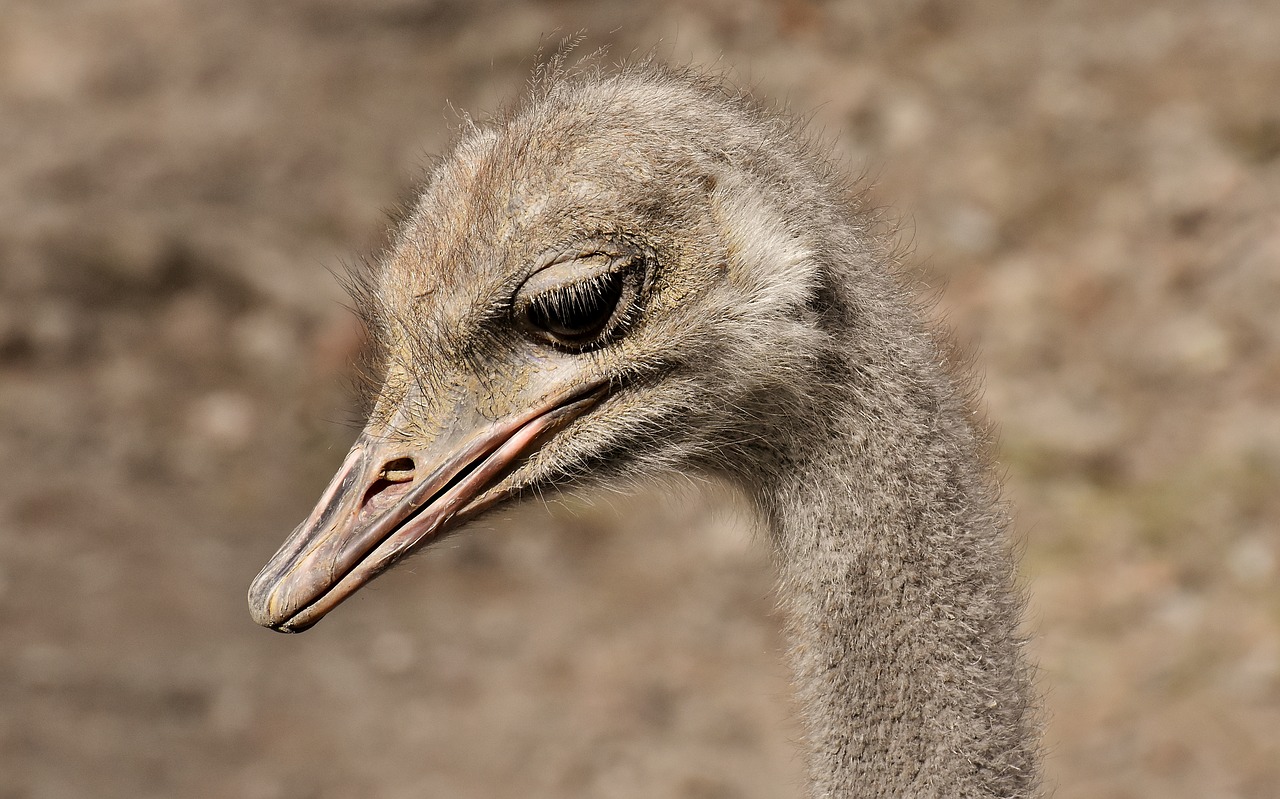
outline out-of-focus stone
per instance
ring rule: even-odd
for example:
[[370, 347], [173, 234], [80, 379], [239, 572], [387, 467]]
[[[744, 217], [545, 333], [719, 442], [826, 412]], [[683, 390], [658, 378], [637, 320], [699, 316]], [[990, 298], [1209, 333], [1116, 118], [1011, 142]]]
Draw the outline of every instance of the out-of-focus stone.
[[188, 415], [190, 429], [202, 441], [224, 450], [233, 451], [244, 447], [254, 433], [257, 421], [255, 411], [249, 398], [242, 394], [228, 391], [220, 391], [205, 395], [192, 403]]
[[1174, 216], [1191, 214], [1220, 207], [1241, 184], [1244, 174], [1238, 162], [1226, 153], [1214, 134], [1201, 108], [1177, 106], [1161, 109], [1148, 120], [1146, 128], [1147, 157], [1146, 170], [1150, 197], [1158, 206]]
[[992, 215], [979, 206], [971, 204], [958, 204], [944, 218], [943, 235], [947, 244], [953, 249], [964, 255], [974, 256], [987, 253], [994, 249], [997, 239], [997, 225]]
[[1277, 560], [1274, 545], [1260, 535], [1255, 535], [1243, 539], [1234, 544], [1227, 552], [1226, 561], [1231, 574], [1240, 584], [1248, 586], [1259, 586], [1270, 582], [1276, 574]]
[[236, 320], [232, 325], [231, 337], [236, 350], [241, 358], [263, 369], [274, 369], [299, 359], [299, 344], [296, 330], [281, 310], [252, 312]]
[[46, 359], [63, 361], [76, 354], [81, 338], [80, 334], [81, 324], [76, 312], [67, 302], [56, 299], [49, 299], [34, 307], [26, 323], [27, 335], [37, 356]]
[[1151, 328], [1147, 341], [1147, 355], [1166, 370], [1185, 374], [1206, 375], [1220, 372], [1229, 367], [1233, 360], [1233, 347], [1229, 334], [1212, 319], [1201, 313], [1187, 313], [1165, 319]]

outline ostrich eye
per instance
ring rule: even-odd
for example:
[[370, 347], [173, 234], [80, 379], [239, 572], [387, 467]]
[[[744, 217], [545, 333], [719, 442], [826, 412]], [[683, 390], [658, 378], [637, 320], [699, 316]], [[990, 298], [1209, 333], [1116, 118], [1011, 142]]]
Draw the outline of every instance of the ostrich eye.
[[564, 341], [581, 341], [595, 338], [604, 329], [621, 299], [623, 286], [621, 275], [614, 273], [545, 293], [531, 300], [526, 311], [526, 318], [531, 326]]
[[530, 277], [517, 293], [513, 309], [518, 321], [527, 332], [549, 343], [573, 350], [584, 350], [607, 343], [629, 322], [638, 293], [639, 276], [634, 261], [616, 259], [601, 254], [550, 265]]

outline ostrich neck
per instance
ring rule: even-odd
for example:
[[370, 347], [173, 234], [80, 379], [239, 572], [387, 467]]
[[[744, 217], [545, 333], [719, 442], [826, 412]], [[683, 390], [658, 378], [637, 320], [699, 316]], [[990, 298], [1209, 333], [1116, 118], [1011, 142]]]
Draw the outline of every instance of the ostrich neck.
[[[812, 797], [1021, 797], [1035, 794], [1037, 771], [1034, 709], [1018, 631], [1021, 604], [1013, 589], [1014, 571], [1007, 534], [1008, 523], [967, 407], [937, 363], [931, 344], [917, 342], [918, 352], [881, 358], [869, 368], [848, 367], [840, 394], [825, 396], [817, 431], [787, 454], [766, 499], [780, 561], [782, 596], [790, 627], [796, 686], [808, 736]], [[838, 351], [857, 351], [854, 342]]]

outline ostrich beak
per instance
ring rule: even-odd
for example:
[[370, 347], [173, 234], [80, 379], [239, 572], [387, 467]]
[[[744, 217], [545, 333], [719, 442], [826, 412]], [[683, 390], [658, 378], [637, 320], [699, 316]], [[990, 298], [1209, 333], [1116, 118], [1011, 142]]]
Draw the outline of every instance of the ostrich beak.
[[260, 624], [282, 632], [300, 632], [312, 626], [337, 605], [411, 551], [445, 534], [518, 490], [518, 485], [495, 490], [505, 475], [539, 449], [543, 442], [596, 404], [605, 393], [598, 387], [559, 398], [501, 421], [486, 420], [471, 406], [458, 409], [461, 419], [429, 445], [420, 448], [362, 433], [309, 517], [299, 526], [253, 581], [248, 596], [252, 617]]

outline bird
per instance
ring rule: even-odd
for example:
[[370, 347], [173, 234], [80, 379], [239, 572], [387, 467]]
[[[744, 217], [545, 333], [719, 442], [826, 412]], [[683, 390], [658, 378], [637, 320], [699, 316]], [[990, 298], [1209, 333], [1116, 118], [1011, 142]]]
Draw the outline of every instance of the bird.
[[1024, 797], [1040, 795], [1039, 721], [1008, 508], [994, 463], [990, 428], [976, 409], [976, 383], [954, 357], [902, 265], [902, 250], [856, 186], [798, 120], [717, 75], [650, 59], [628, 64], [557, 66], [538, 73], [522, 97], [487, 121], [464, 119], [451, 150], [434, 165], [380, 253], [354, 272], [349, 285], [372, 344], [367, 422], [313, 511], [262, 569], [248, 592], [255, 621], [280, 632], [302, 632], [399, 560], [490, 511], [535, 496], [633, 485], [675, 474], [704, 476], [736, 485], [761, 519], [775, 561], [811, 797]]

